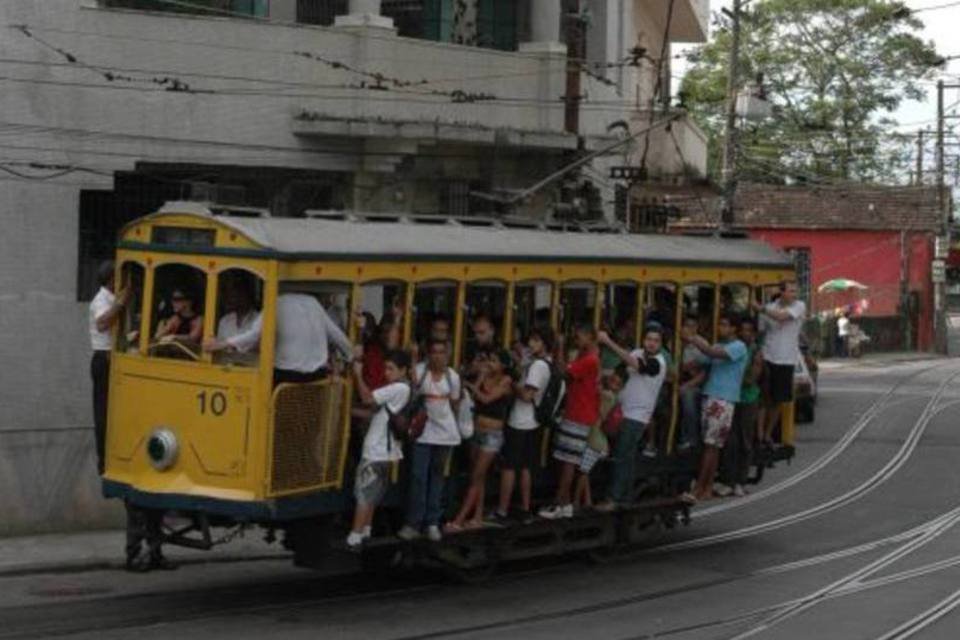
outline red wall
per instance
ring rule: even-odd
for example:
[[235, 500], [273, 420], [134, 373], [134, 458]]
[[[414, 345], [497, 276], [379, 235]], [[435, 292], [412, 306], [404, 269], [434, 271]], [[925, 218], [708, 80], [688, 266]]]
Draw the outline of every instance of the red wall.
[[[751, 229], [750, 236], [782, 249], [809, 247], [811, 254], [811, 282], [813, 311], [817, 312], [855, 301], [858, 297], [853, 294], [816, 294], [817, 287], [828, 280], [836, 278], [852, 279], [867, 285], [870, 289], [861, 296], [868, 300], [870, 305], [866, 315], [879, 316], [897, 316], [900, 292], [901, 254], [901, 233], [897, 231], [818, 230], [814, 229], [784, 230], [780, 229]], [[907, 232], [906, 237], [910, 290], [919, 292], [920, 308], [918, 347], [923, 350], [931, 348], [933, 335], [933, 292], [930, 280], [930, 264], [933, 257], [933, 233]]]

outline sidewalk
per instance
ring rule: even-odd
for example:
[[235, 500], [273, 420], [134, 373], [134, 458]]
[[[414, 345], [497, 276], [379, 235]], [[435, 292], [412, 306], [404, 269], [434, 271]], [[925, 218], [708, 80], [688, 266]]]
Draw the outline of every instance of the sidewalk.
[[[62, 534], [48, 534], [0, 539], [0, 577], [44, 573], [64, 573], [116, 568], [122, 567], [125, 559], [124, 553], [125, 533], [122, 529], [102, 531]], [[290, 554], [281, 545], [279, 539], [272, 544], [267, 544], [263, 539], [265, 531], [251, 527], [244, 535], [206, 552], [169, 545], [164, 547], [165, 556], [176, 562], [183, 564], [197, 564], [211, 562], [235, 562], [289, 558]]]
[[839, 370], [849, 368], [865, 367], [874, 368], [914, 362], [945, 360], [946, 356], [931, 353], [911, 351], [898, 352], [868, 353], [859, 358], [835, 358], [825, 359], [818, 362], [820, 370]]

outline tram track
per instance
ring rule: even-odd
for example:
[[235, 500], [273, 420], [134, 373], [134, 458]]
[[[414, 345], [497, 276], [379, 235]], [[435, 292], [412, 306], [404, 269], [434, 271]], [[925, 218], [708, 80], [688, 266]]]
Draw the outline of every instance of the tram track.
[[[646, 553], [663, 553], [709, 546], [729, 541], [741, 539], [772, 531], [818, 517], [860, 499], [873, 491], [895, 475], [911, 457], [928, 425], [940, 412], [939, 403], [950, 384], [960, 376], [960, 371], [956, 371], [942, 381], [914, 424], [897, 452], [884, 466], [865, 481], [840, 495], [803, 510], [761, 523], [721, 533], [653, 547]], [[942, 408], [949, 408], [949, 403]]]
[[830, 449], [813, 463], [794, 475], [770, 486], [737, 500], [694, 510], [692, 515], [699, 519], [741, 508], [780, 493], [802, 482], [828, 466], [849, 448], [857, 438], [885, 409], [889, 408], [898, 391], [916, 378], [922, 375], [945, 365], [947, 363], [938, 363], [918, 370], [899, 380], [877, 400], [870, 405], [858, 419]]

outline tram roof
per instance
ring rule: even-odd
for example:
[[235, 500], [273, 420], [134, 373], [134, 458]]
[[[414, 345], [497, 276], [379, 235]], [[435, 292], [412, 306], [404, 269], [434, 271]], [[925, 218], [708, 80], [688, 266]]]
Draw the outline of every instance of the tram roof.
[[[239, 232], [264, 249], [290, 259], [336, 259], [381, 260], [395, 258], [430, 260], [530, 261], [652, 263], [674, 263], [769, 268], [774, 269], [793, 268], [793, 263], [785, 254], [762, 242], [738, 238], [699, 237], [659, 234], [633, 234], [613, 232], [563, 231], [497, 226], [475, 226], [455, 223], [433, 223], [365, 221], [361, 216], [348, 220], [325, 218], [288, 218], [213, 216], [209, 209], [198, 211], [197, 203], [169, 203], [157, 215], [200, 215]], [[369, 213], [369, 219], [382, 220], [386, 214]]]

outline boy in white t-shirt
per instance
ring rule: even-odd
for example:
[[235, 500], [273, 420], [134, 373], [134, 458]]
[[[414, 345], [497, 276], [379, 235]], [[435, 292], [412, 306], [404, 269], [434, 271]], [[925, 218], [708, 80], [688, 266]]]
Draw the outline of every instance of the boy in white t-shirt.
[[515, 386], [515, 399], [504, 434], [505, 441], [498, 508], [494, 516], [500, 520], [508, 518], [510, 503], [519, 473], [522, 521], [532, 520], [533, 516], [531, 509], [532, 479], [531, 470], [538, 463], [542, 433], [536, 417], [536, 411], [551, 380], [551, 365], [548, 359], [554, 348], [554, 335], [549, 327], [531, 329], [527, 342], [531, 360], [524, 370], [524, 376]]
[[401, 351], [391, 351], [385, 358], [385, 375], [387, 383], [372, 392], [363, 380], [363, 361], [355, 361], [353, 368], [355, 387], [361, 403], [366, 406], [378, 408], [371, 420], [364, 439], [361, 460], [357, 469], [354, 489], [356, 505], [352, 528], [346, 542], [349, 548], [358, 549], [371, 535], [371, 527], [376, 507], [382, 500], [388, 488], [391, 464], [403, 458], [402, 445], [391, 432], [389, 424], [391, 414], [399, 413], [408, 403], [411, 392], [407, 379], [410, 365], [410, 355]]

